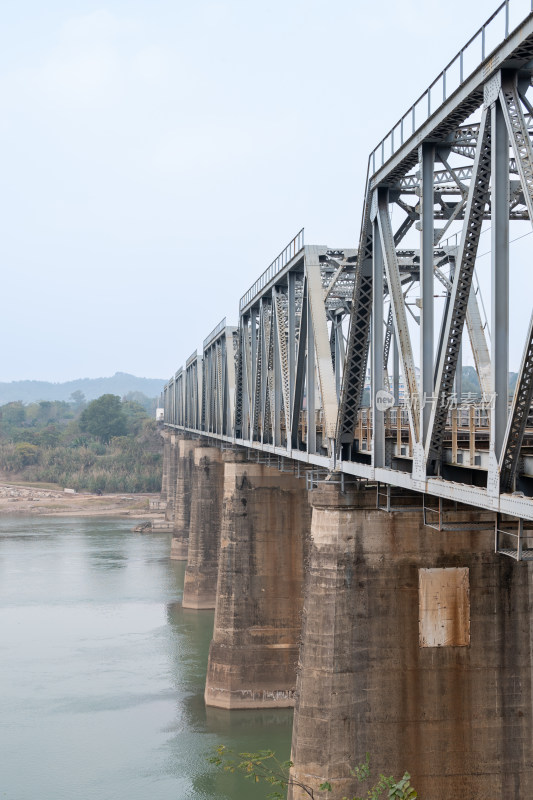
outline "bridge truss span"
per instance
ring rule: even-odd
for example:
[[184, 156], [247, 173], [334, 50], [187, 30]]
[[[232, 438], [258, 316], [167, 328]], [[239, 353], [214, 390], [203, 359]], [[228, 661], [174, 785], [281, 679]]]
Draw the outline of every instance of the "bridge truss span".
[[[460, 502], [517, 520], [533, 521], [533, 322], [526, 331], [514, 396], [509, 397], [509, 318], [510, 246], [512, 225], [529, 232], [533, 218], [533, 106], [529, 94], [533, 73], [533, 12], [517, 21], [512, 2], [504, 2], [425, 93], [426, 111], [416, 123], [420, 99], [370, 155], [358, 247], [338, 248], [305, 244], [302, 229], [240, 300], [238, 326], [230, 327], [224, 318], [164, 388], [165, 425], [323, 470], [435, 497], [438, 502]], [[462, 392], [463, 353], [471, 354], [480, 386], [477, 395], [465, 398]], [[490, 252], [490, 272], [483, 280], [492, 300], [487, 318], [476, 271], [479, 259]], [[501, 547], [501, 551], [529, 561], [528, 540], [520, 535], [518, 548]], [[467, 73], [462, 69], [466, 50], [481, 47], [479, 62]], [[489, 32], [502, 23], [502, 36], [489, 53]], [[452, 67], [463, 70], [455, 88], [450, 83]], [[500, 533], [511, 529], [500, 523]]]

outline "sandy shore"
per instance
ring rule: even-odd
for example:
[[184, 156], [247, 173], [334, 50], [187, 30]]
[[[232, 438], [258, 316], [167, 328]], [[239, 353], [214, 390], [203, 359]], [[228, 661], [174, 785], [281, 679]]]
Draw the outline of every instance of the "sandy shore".
[[82, 516], [118, 516], [147, 520], [162, 520], [162, 512], [149, 510], [149, 500], [159, 498], [159, 494], [110, 494], [101, 496], [85, 493], [68, 494], [59, 490], [37, 487], [24, 486], [19, 484], [0, 483], [0, 515]]

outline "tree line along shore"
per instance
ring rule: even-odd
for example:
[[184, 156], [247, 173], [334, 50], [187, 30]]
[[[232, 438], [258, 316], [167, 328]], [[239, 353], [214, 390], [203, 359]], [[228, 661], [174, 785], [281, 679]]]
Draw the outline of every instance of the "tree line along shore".
[[0, 480], [4, 483], [47, 484], [49, 489], [66, 488], [98, 494], [121, 493], [146, 493], [159, 492], [161, 485], [163, 442], [154, 418], [155, 401], [136, 391], [122, 398], [108, 393], [86, 404], [82, 392], [73, 392], [70, 401], [43, 401], [26, 405], [19, 401], [0, 406]]

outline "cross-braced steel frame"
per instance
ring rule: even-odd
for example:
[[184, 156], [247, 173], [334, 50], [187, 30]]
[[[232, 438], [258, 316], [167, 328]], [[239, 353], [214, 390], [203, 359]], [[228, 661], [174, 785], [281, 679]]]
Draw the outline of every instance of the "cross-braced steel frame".
[[[195, 352], [164, 389], [165, 424], [337, 472], [490, 510], [518, 519], [533, 520], [533, 469], [525, 443], [533, 445], [533, 427], [528, 423], [533, 397], [533, 318], [528, 328], [514, 396], [509, 399], [509, 223], [533, 221], [533, 109], [527, 94], [533, 75], [533, 13], [514, 21], [512, 0], [505, 1], [370, 155], [358, 249], [305, 245], [302, 229], [239, 302], [239, 326], [229, 327], [224, 319], [205, 340], [201, 355]], [[461, 417], [454, 404], [461, 387], [463, 346], [468, 342], [473, 355], [483, 404], [482, 414], [467, 408], [469, 447], [461, 445]], [[483, 225], [491, 231], [491, 278], [490, 343], [480, 301], [475, 271]], [[488, 52], [487, 42], [501, 24], [498, 46]], [[465, 63], [476, 47], [481, 55], [467, 74]], [[417, 246], [406, 246], [416, 230]], [[443, 302], [436, 308], [437, 288]]]

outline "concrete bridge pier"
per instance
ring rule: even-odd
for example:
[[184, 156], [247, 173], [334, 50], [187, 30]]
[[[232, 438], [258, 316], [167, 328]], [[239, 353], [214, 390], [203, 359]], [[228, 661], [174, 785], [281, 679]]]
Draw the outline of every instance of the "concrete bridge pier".
[[166, 502], [168, 498], [168, 476], [171, 452], [170, 435], [165, 429], [161, 433], [163, 440], [163, 453], [162, 476], [162, 485], [160, 495], [160, 499]]
[[222, 499], [224, 479], [224, 469], [223, 454], [219, 448], [200, 445], [194, 448], [193, 457], [188, 555], [188, 560], [185, 576], [182, 607], [197, 609], [210, 609], [215, 608], [221, 523], [222, 519]]
[[175, 508], [177, 500], [177, 487], [176, 483], [179, 454], [179, 441], [183, 437], [171, 431], [167, 436], [165, 443], [163, 471], [163, 486], [165, 490], [167, 503], [165, 511], [165, 519], [170, 522], [174, 522]]
[[175, 494], [172, 519], [174, 524], [172, 538], [170, 559], [187, 561], [190, 516], [192, 465], [194, 449], [196, 445], [196, 441], [177, 436], [177, 446], [173, 472], [169, 475], [169, 483], [175, 487]]
[[[291, 759], [295, 764], [292, 778], [313, 787], [316, 792], [321, 782], [330, 781], [337, 797], [352, 796], [356, 787], [349, 768], [354, 765], [358, 711], [357, 676], [360, 667], [355, 657], [356, 623], [358, 612], [355, 594], [357, 583], [355, 522], [359, 497], [355, 491], [340, 492], [336, 484], [324, 485], [310, 493], [312, 516], [309, 564], [306, 579], [302, 634]], [[308, 797], [303, 791], [290, 786], [288, 795], [290, 799]]]
[[310, 521], [310, 509], [305, 485], [302, 480], [260, 464], [247, 462], [244, 454], [227, 452], [224, 456], [224, 495], [214, 631], [209, 656], [205, 694], [206, 705], [229, 709], [245, 708], [288, 707], [293, 706], [303, 597], [304, 559]]
[[[381, 771], [399, 778], [407, 769], [420, 796], [438, 800], [463, 797], [473, 800], [529, 798], [533, 788], [531, 603], [529, 567], [493, 553], [493, 531], [474, 529], [482, 515], [468, 508], [447, 514], [450, 524], [472, 523], [472, 529], [436, 531], [423, 525], [422, 511], [414, 508], [389, 513], [375, 509], [375, 492], [339, 492], [335, 486], [323, 485], [311, 493], [313, 514], [292, 747], [293, 777], [315, 788], [327, 779], [338, 796], [364, 793], [348, 768], [362, 762], [369, 752], [374, 776]], [[308, 797], [295, 786], [289, 790], [289, 800]], [[315, 799], [324, 800], [332, 795], [315, 791]]]

